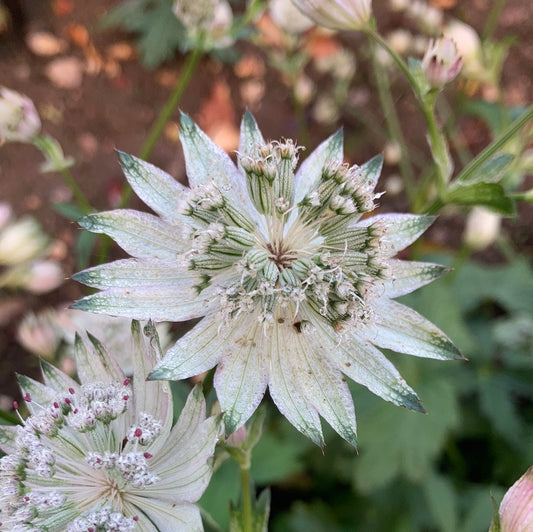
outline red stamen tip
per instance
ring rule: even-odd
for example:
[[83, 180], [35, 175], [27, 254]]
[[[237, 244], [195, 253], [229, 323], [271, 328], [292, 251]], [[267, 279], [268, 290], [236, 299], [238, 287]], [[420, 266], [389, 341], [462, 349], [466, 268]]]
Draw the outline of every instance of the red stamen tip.
[[142, 430], [139, 428], [137, 428], [134, 433], [134, 436], [138, 438], [142, 436]]

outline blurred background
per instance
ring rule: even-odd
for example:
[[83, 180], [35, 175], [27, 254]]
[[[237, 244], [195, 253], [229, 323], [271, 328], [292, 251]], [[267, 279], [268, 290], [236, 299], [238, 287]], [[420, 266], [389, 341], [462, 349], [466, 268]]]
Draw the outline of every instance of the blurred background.
[[[445, 330], [469, 360], [465, 362], [438, 362], [387, 354], [421, 398], [428, 415], [408, 412], [380, 401], [361, 386], [352, 385], [360, 434], [358, 455], [326, 426], [327, 446], [323, 454], [270, 409], [263, 437], [254, 452], [252, 474], [259, 488], [272, 486], [272, 531], [441, 531], [480, 532], [488, 529], [494, 502], [533, 462], [533, 208], [519, 203], [515, 217], [456, 206], [446, 208], [418, 246], [403, 257], [437, 261], [455, 268], [449, 275], [403, 300]], [[245, 1], [230, 2], [235, 18], [244, 21], [226, 45], [204, 52], [178, 105], [230, 154], [237, 150], [240, 118], [246, 108], [254, 114], [266, 138], [293, 138], [310, 149], [339, 128], [344, 128], [346, 161], [360, 164], [377, 153], [385, 153], [385, 167], [377, 190], [387, 192], [380, 200], [381, 212], [423, 210], [404, 185], [403, 175], [410, 173], [416, 188], [425, 186], [429, 159], [423, 125], [409, 87], [387, 57], [371, 54], [364, 35], [337, 33], [317, 28], [291, 11], [289, 0], [256, 3], [253, 17]], [[44, 131], [57, 140], [72, 164], [69, 171], [94, 210], [107, 210], [124, 204], [126, 192], [115, 149], [139, 155], [155, 118], [179, 80], [192, 49], [185, 46], [184, 25], [172, 13], [172, 0], [145, 0], [76, 2], [72, 0], [0, 0], [0, 84], [30, 97], [38, 110]], [[120, 324], [88, 321], [64, 310], [87, 289], [68, 279], [75, 271], [98, 262], [104, 243], [79, 229], [72, 191], [55, 171], [40, 172], [44, 157], [32, 144], [6, 143], [0, 147], [0, 236], [19, 219], [36, 219], [18, 233], [35, 245], [26, 258], [57, 262], [62, 272], [56, 282], [49, 279], [57, 270], [10, 285], [5, 276], [10, 260], [0, 258], [0, 408], [5, 421], [18, 394], [14, 372], [38, 376], [38, 356], [45, 356], [68, 370], [72, 363], [69, 348], [74, 328], [87, 328], [102, 340], [120, 338]], [[489, 143], [533, 98], [533, 6], [529, 0], [439, 0], [420, 2], [374, 0], [374, 9], [380, 32], [400, 55], [421, 57], [429, 39], [459, 23], [454, 34], [466, 57], [462, 76], [443, 96], [438, 105], [458, 169]], [[201, 503], [226, 530], [229, 499], [238, 500], [238, 469], [232, 461], [223, 461]], [[178, 115], [173, 113], [148, 159], [182, 182], [187, 180], [179, 141]], [[533, 157], [528, 131], [507, 148], [517, 156], [502, 180], [506, 189], [520, 192], [532, 188]], [[391, 117], [383, 112], [376, 80], [381, 74], [405, 138], [405, 151], [391, 138]], [[181, 333], [175, 326], [164, 331], [169, 337]], [[110, 248], [111, 257], [121, 257], [120, 249]], [[177, 405], [185, 389], [176, 386]], [[130, 205], [144, 208], [133, 198]]]

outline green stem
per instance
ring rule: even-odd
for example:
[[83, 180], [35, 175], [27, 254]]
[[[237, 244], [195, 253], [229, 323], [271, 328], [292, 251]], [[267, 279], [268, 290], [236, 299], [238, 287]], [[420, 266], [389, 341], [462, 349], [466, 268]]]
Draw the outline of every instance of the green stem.
[[79, 207], [87, 214], [94, 211], [94, 209], [86, 198], [83, 192], [75, 180], [68, 168], [64, 168], [59, 172], [63, 178], [63, 179], [72, 192], [76, 201], [77, 201]]
[[505, 5], [506, 0], [493, 0], [491, 10], [486, 21], [482, 36], [482, 40], [484, 41], [492, 39], [495, 30], [498, 24], [501, 13]]
[[422, 113], [428, 128], [428, 141], [437, 169], [437, 186], [441, 193], [444, 189], [451, 176], [452, 167], [447, 142], [437, 122], [435, 111], [435, 103], [438, 93], [434, 92], [424, 93], [421, 88], [417, 80], [405, 62], [377, 32], [373, 27], [368, 27], [365, 31], [366, 35], [385, 50], [398, 66], [403, 73], [407, 78], [417, 99], [417, 103]]
[[250, 479], [250, 464], [243, 464], [239, 463], [240, 470], [241, 488], [242, 495], [241, 498], [242, 522], [243, 528], [243, 532], [252, 532], [252, 503]]
[[400, 171], [408, 199], [412, 206], [414, 195], [414, 174], [410, 163], [409, 154], [391, 93], [390, 83], [386, 72], [378, 60], [375, 51], [376, 47], [374, 43], [371, 47], [371, 56], [374, 73], [380, 101], [386, 121], [389, 138], [400, 147], [401, 153], [399, 164]]

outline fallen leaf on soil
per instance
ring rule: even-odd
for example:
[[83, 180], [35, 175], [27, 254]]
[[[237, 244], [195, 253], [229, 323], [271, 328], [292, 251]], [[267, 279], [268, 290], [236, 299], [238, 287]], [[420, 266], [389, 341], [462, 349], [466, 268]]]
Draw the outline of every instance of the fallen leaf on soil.
[[342, 50], [342, 46], [336, 38], [330, 35], [326, 35], [321, 33], [314, 32], [309, 35], [309, 39], [305, 46], [306, 51], [311, 55], [314, 60], [331, 56]]
[[87, 29], [83, 25], [79, 24], [69, 24], [66, 29], [69, 38], [73, 44], [81, 48], [85, 47], [89, 44], [90, 40], [89, 34]]
[[234, 67], [234, 71], [236, 76], [240, 78], [264, 77], [266, 69], [265, 64], [262, 58], [255, 54], [247, 53], [240, 59]]
[[56, 16], [61, 17], [65, 16], [69, 14], [73, 11], [74, 5], [74, 0], [53, 0], [52, 4], [51, 2], [53, 12]]
[[282, 31], [274, 22], [268, 14], [263, 14], [257, 21], [255, 24], [259, 34], [258, 40], [262, 46], [286, 47], [287, 39]]
[[95, 156], [99, 148], [99, 144], [98, 140], [95, 135], [89, 132], [84, 132], [79, 135], [77, 139], [77, 143], [84, 155], [86, 157], [90, 159]]
[[131, 60], [136, 58], [136, 53], [134, 48], [127, 42], [119, 42], [111, 45], [106, 48], [106, 55], [110, 58], [116, 61], [126, 61]]
[[431, 0], [430, 3], [433, 6], [444, 10], [454, 8], [457, 4], [457, 0]]
[[160, 85], [164, 87], [169, 88], [173, 87], [176, 83], [178, 78], [176, 71], [168, 69], [159, 69], [155, 75], [155, 81]]
[[220, 79], [215, 81], [211, 94], [202, 104], [201, 108], [197, 116], [198, 123], [209, 137], [226, 151], [233, 151], [238, 147], [239, 137], [239, 130], [235, 124], [235, 109], [232, 101], [230, 88], [226, 81]]
[[65, 51], [67, 47], [67, 43], [63, 40], [48, 32], [40, 31], [36, 31], [28, 34], [26, 38], [26, 43], [29, 49], [36, 55], [47, 57], [56, 55]]
[[71, 57], [58, 58], [48, 64], [45, 70], [45, 74], [52, 83], [57, 87], [65, 89], [75, 89], [80, 87], [82, 83], [84, 66], [81, 60], [76, 57], [71, 56]]
[[165, 127], [165, 137], [171, 141], [177, 143], [179, 142], [179, 126], [176, 122], [170, 121]]

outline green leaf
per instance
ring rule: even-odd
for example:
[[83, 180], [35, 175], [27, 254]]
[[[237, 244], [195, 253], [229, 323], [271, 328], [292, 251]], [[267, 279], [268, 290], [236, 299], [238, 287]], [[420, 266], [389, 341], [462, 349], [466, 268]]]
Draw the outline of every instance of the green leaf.
[[469, 185], [452, 187], [447, 190], [443, 198], [446, 203], [465, 205], [482, 205], [504, 215], [515, 215], [516, 211], [514, 201], [505, 195], [505, 191], [501, 185], [494, 183], [483, 183]]
[[98, 239], [98, 235], [85, 230], [81, 230], [78, 234], [75, 244], [75, 252], [77, 260], [77, 267], [80, 269], [84, 269], [89, 266], [91, 254], [96, 241]]
[[426, 479], [423, 485], [423, 491], [425, 495], [429, 509], [440, 532], [456, 532], [458, 519], [457, 513], [457, 502], [455, 492], [450, 480], [433, 472]]
[[84, 210], [77, 205], [72, 203], [64, 202], [56, 202], [51, 204], [53, 209], [62, 216], [71, 220], [76, 221], [83, 217], [83, 216], [87, 214]]
[[458, 179], [453, 182], [452, 188], [463, 184], [488, 183], [495, 183], [501, 180], [505, 172], [509, 167], [515, 158], [514, 154], [506, 153], [497, 153], [486, 160], [473, 172], [463, 178]]
[[355, 463], [354, 481], [357, 488], [364, 493], [370, 493], [389, 484], [396, 477], [402, 475], [415, 482], [424, 478], [432, 468], [451, 430], [457, 426], [459, 419], [459, 413], [454, 384], [444, 379], [426, 377], [415, 387], [429, 414], [425, 415], [400, 409], [383, 402], [378, 403], [374, 409], [359, 416], [360, 435], [359, 440], [361, 455]]
[[410, 57], [409, 56], [408, 63], [409, 71], [410, 71], [417, 83], [420, 91], [422, 94], [426, 94], [430, 89], [424, 69], [420, 60]]

